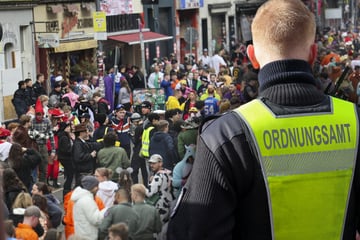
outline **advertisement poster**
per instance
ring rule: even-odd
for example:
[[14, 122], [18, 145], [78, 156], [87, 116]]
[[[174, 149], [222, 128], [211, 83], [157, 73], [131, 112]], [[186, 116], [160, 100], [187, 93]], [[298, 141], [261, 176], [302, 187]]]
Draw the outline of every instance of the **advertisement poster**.
[[133, 94], [133, 105], [135, 109], [138, 109], [143, 101], [148, 101], [152, 103], [152, 110], [165, 110], [165, 98], [164, 89], [160, 88], [145, 88], [141, 89], [134, 89]]
[[133, 13], [133, 7], [132, 0], [100, 0], [100, 11], [101, 11], [105, 12], [107, 16], [123, 14], [129, 14]]

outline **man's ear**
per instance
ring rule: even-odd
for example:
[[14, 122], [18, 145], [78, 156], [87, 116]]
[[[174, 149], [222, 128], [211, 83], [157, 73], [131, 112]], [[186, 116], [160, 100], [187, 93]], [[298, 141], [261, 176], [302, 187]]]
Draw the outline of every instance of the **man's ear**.
[[249, 46], [248, 44], [247, 50], [247, 54], [251, 62], [254, 69], [259, 69], [260, 67], [260, 66], [255, 56], [254, 46], [251, 43]]
[[314, 42], [311, 46], [311, 51], [310, 49], [309, 57], [308, 61], [311, 66], [313, 65], [317, 57], [317, 44], [315, 43]]

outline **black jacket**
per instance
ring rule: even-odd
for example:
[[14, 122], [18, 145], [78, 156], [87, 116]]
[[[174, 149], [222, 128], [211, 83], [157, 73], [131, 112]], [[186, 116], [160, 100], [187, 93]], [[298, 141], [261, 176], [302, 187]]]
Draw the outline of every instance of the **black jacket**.
[[163, 167], [169, 170], [172, 170], [179, 159], [176, 146], [175, 147], [173, 139], [170, 135], [170, 134], [163, 132], [159, 131], [154, 133], [150, 140], [149, 151], [150, 156], [154, 154], [158, 154], [162, 156], [163, 160]]
[[73, 161], [72, 152], [72, 140], [66, 132], [63, 131], [59, 133], [58, 138], [58, 147], [57, 151], [58, 159], [61, 163], [65, 162], [69, 162], [68, 163]]
[[96, 156], [94, 157], [91, 156], [91, 152], [95, 150], [96, 151], [100, 150], [100, 145], [99, 143], [91, 142], [83, 142], [80, 138], [76, 138], [74, 141], [73, 146], [73, 153], [74, 165], [76, 172], [81, 173], [93, 173], [95, 169], [96, 160]]
[[42, 84], [40, 82], [36, 81], [33, 85], [33, 89], [36, 99], [41, 95], [47, 95], [46, 91]]
[[17, 89], [14, 94], [12, 101], [12, 103], [14, 106], [16, 113], [19, 119], [22, 114], [26, 114], [26, 113], [28, 110], [28, 105], [25, 98], [25, 90], [23, 89]]
[[131, 79], [130, 84], [132, 90], [139, 88], [145, 88], [144, 76], [142, 72], [138, 70], [137, 72], [136, 70], [136, 72]]
[[28, 107], [29, 106], [34, 105], [36, 102], [37, 98], [35, 93], [33, 87], [26, 87], [24, 95], [25, 95], [25, 101]]
[[96, 161], [96, 156], [92, 157], [90, 153], [95, 150], [95, 151], [99, 151], [102, 147], [102, 143], [92, 142], [83, 142], [80, 138], [76, 138], [74, 141], [73, 150], [72, 149], [74, 162], [75, 171], [79, 173], [92, 173], [95, 171]]
[[[209, 240], [216, 239], [228, 240], [232, 239], [261, 240], [272, 239], [271, 233], [269, 207], [266, 186], [259, 161], [256, 156], [254, 144], [246, 125], [235, 112], [230, 112], [215, 120], [211, 120], [203, 125], [197, 146], [196, 157], [190, 178], [184, 188], [184, 194], [176, 210], [172, 215], [168, 228], [168, 238], [173, 240], [182, 239], [192, 240], [205, 239]], [[330, 108], [329, 96], [325, 95], [316, 88], [315, 81], [307, 62], [298, 60], [276, 61], [266, 65], [259, 72], [260, 90], [260, 98], [276, 115], [280, 115], [296, 113], [329, 112]], [[359, 161], [357, 161], [354, 178], [347, 211], [344, 231], [342, 239], [346, 240], [355, 239], [356, 225], [359, 221]]]

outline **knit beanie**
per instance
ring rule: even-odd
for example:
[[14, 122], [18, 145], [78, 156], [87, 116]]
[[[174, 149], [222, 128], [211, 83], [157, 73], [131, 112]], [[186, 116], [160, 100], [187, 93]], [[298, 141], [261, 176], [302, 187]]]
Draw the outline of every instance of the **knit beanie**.
[[95, 120], [99, 122], [100, 125], [103, 125], [107, 117], [107, 115], [103, 113], [100, 113], [95, 116]]
[[94, 188], [98, 186], [99, 182], [94, 176], [84, 176], [81, 181], [82, 188], [90, 191]]

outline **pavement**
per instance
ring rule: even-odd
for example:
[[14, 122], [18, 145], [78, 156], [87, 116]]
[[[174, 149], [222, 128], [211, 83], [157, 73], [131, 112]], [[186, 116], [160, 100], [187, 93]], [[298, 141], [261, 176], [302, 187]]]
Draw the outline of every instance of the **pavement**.
[[[59, 200], [61, 204], [60, 205], [61, 209], [64, 210], [63, 207], [63, 188], [61, 187], [59, 188], [53, 189], [52, 194]], [[64, 180], [64, 175], [59, 173], [58, 179], [58, 183], [60, 183], [62, 187], [63, 186]], [[61, 223], [60, 226], [56, 229], [59, 231], [63, 231], [64, 229], [64, 227]]]
[[63, 174], [59, 174], [58, 179], [58, 183], [62, 184], [60, 188], [53, 188], [52, 194], [59, 200], [60, 200], [62, 207], [63, 205], [63, 186], [62, 188], [64, 181], [64, 176]]

